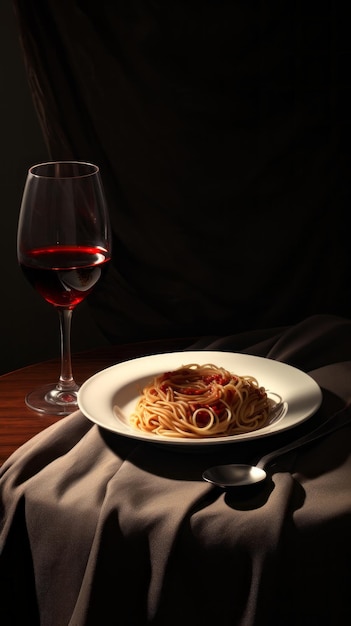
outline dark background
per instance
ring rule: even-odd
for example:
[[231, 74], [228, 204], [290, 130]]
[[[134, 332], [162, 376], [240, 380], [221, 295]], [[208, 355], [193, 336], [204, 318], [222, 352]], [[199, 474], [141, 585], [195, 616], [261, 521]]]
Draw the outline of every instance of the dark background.
[[[18, 269], [16, 255], [16, 230], [23, 187], [29, 165], [48, 159], [29, 91], [11, 5], [17, 5], [29, 64], [36, 79], [31, 82], [53, 158], [76, 158], [98, 162], [103, 175], [113, 227], [114, 253], [108, 272], [89, 300], [99, 327], [113, 343], [177, 336], [231, 335], [256, 329], [293, 325], [316, 313], [351, 317], [349, 231], [347, 227], [350, 203], [351, 67], [350, 37], [344, 2], [255, 3], [175, 0], [167, 4], [142, 0], [92, 2], [43, 0], [5, 0], [0, 7], [1, 120], [3, 271], [1, 342], [1, 371], [59, 354], [58, 314], [27, 285]], [[73, 318], [72, 350], [82, 350], [102, 341], [85, 304], [78, 307]]]
[[[0, 108], [0, 187], [1, 201], [0, 218], [2, 262], [1, 267], [0, 352], [0, 374], [34, 362], [58, 356], [60, 347], [58, 316], [54, 308], [43, 300], [24, 279], [18, 266], [16, 255], [16, 238], [17, 224], [22, 192], [28, 168], [35, 163], [47, 160], [48, 156], [34, 109], [27, 82], [11, 0], [0, 0], [0, 83], [1, 87]], [[87, 305], [83, 303], [74, 312], [72, 326], [72, 350], [79, 351], [105, 342], [91, 317]]]

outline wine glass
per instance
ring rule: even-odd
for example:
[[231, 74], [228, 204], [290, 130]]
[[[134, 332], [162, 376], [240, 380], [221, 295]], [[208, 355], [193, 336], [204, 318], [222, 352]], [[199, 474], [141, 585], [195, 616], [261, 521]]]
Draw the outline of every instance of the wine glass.
[[110, 227], [104, 192], [98, 166], [90, 163], [77, 161], [53, 161], [34, 165], [29, 169], [24, 189], [19, 217], [17, 240], [17, 255], [20, 266], [26, 278], [45, 300], [54, 306], [59, 313], [61, 345], [61, 372], [57, 382], [36, 389], [27, 395], [25, 402], [30, 408], [45, 414], [67, 415], [77, 409], [77, 394], [79, 386], [73, 379], [71, 357], [71, 324], [73, 309], [91, 293], [111, 257], [111, 244]]

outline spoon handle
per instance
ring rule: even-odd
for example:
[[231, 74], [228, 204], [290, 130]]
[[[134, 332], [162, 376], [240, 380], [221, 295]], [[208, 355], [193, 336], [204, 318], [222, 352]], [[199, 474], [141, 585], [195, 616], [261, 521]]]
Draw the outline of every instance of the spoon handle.
[[331, 416], [320, 426], [296, 440], [282, 447], [263, 456], [256, 465], [258, 467], [263, 469], [277, 457], [315, 441], [347, 425], [351, 425], [351, 405], [349, 404], [339, 412]]

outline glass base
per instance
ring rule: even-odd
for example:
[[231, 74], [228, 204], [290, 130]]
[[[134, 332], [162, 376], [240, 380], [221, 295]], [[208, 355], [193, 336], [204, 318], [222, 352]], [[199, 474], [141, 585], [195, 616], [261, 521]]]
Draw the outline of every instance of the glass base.
[[64, 415], [68, 415], [78, 409], [77, 399], [79, 386], [72, 390], [62, 390], [58, 388], [57, 384], [48, 384], [32, 391], [25, 398], [26, 405], [31, 409], [44, 414]]

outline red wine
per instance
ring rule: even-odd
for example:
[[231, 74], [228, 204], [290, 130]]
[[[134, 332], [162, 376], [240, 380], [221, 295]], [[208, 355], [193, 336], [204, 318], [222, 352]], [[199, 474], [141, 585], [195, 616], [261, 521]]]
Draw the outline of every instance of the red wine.
[[94, 246], [60, 246], [56, 246], [39, 248], [27, 251], [20, 260], [20, 266], [25, 276], [35, 289], [50, 303], [57, 307], [73, 308], [88, 296], [99, 279], [104, 268], [109, 260], [109, 256], [105, 250]]

